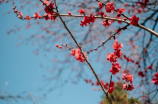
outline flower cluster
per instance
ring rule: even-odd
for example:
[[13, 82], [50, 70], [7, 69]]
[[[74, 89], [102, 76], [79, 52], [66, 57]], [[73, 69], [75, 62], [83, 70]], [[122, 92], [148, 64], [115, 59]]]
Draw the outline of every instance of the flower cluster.
[[123, 44], [122, 43], [118, 43], [118, 41], [115, 41], [113, 45], [114, 50], [119, 50], [117, 49], [123, 48]]
[[51, 3], [47, 6], [45, 6], [44, 11], [47, 13], [45, 14], [44, 15], [44, 19], [47, 20], [49, 19], [54, 20], [56, 19], [56, 12], [55, 14], [53, 10], [54, 8], [54, 3]]
[[129, 90], [130, 91], [134, 89], [136, 88], [134, 87], [133, 84], [128, 85], [130, 84], [123, 84], [123, 89], [127, 90], [128, 91]]
[[128, 19], [132, 22], [129, 23], [132, 25], [137, 25], [139, 20], [139, 17], [137, 17], [134, 15]]
[[131, 74], [127, 73], [127, 75], [125, 74], [123, 74], [123, 78], [122, 79], [126, 81], [130, 81], [130, 83], [133, 83], [133, 76]]
[[114, 54], [119, 58], [122, 54], [122, 52], [119, 48], [118, 50], [115, 50]]
[[56, 18], [56, 16], [54, 15], [48, 14], [44, 14], [44, 19], [47, 20], [52, 19], [50, 20], [55, 20]]
[[84, 16], [84, 19], [82, 20], [80, 25], [83, 27], [83, 26], [87, 26], [88, 23], [89, 25], [92, 21], [93, 24], [95, 20], [95, 16], [91, 14], [89, 15], [91, 16]]
[[117, 58], [120, 58], [121, 54], [122, 56], [122, 51], [119, 49], [123, 47], [123, 44], [122, 43], [118, 43], [118, 41], [115, 41], [113, 45], [114, 51], [114, 53], [108, 53], [107, 56], [107, 60], [111, 62], [112, 62], [112, 66], [110, 70], [110, 71], [112, 74], [116, 74], [118, 71], [119, 73], [119, 71], [121, 67], [117, 61]]
[[[120, 19], [122, 18], [120, 17], [123, 12], [125, 12], [125, 9], [123, 8], [118, 9], [116, 10], [118, 14], [117, 13], [117, 18]], [[119, 20], [118, 23], [121, 23]]]
[[105, 20], [104, 22], [103, 20], [103, 25], [106, 27], [110, 26], [112, 22], [111, 20]]
[[[84, 57], [83, 57], [81, 52], [79, 48], [75, 48], [77, 49], [73, 49], [72, 48], [71, 53], [76, 59], [77, 60], [81, 62], [84, 62], [85, 61]], [[88, 57], [85, 52], [84, 54], [87, 60]]]
[[111, 13], [111, 11], [115, 9], [113, 3], [108, 3], [110, 2], [107, 3], [105, 8], [107, 13]]
[[126, 11], [125, 10], [124, 8], [121, 8], [116, 10], [118, 13], [119, 14], [121, 14]]
[[109, 60], [111, 62], [117, 62], [117, 56], [113, 53], [108, 53], [107, 56], [107, 60]]
[[47, 6], [45, 6], [44, 11], [48, 14], [49, 14], [53, 15], [54, 11], [53, 13], [54, 5], [54, 3], [51, 3]]
[[116, 63], [112, 63], [112, 66], [110, 70], [111, 73], [114, 74], [118, 73], [121, 67], [117, 61]]
[[126, 83], [123, 84], [123, 89], [124, 89], [128, 91], [129, 90], [130, 91], [134, 89], [135, 89], [135, 88], [132, 83], [133, 83], [133, 75], [132, 75], [128, 73], [127, 74], [123, 74], [123, 78], [121, 79], [125, 80]]
[[153, 77], [152, 82], [156, 85], [158, 85], [158, 73], [157, 71], [154, 75], [154, 79]]

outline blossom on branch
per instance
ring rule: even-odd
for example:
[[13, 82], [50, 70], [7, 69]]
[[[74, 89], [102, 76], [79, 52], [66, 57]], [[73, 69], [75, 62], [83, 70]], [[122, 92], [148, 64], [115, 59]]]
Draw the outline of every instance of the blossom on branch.
[[83, 27], [84, 25], [87, 26], [87, 24], [94, 23], [95, 19], [95, 16], [91, 14], [90, 14], [89, 18], [88, 16], [85, 16], [83, 20], [82, 20], [80, 25]]
[[25, 17], [26, 20], [30, 20], [31, 18], [31, 16], [30, 18], [27, 14]]
[[117, 62], [117, 56], [113, 53], [108, 53], [107, 56], [107, 60], [111, 62]]
[[87, 10], [81, 9], [79, 11], [80, 14], [84, 14], [86, 11]]
[[123, 73], [123, 78], [122, 79], [126, 81], [130, 81], [130, 83], [133, 83], [133, 75], [132, 75], [128, 73], [126, 74], [128, 75], [124, 74]]
[[50, 3], [47, 7], [46, 5], [44, 9], [46, 13], [53, 15], [54, 11], [53, 13], [54, 5], [54, 3]]
[[72, 12], [68, 11], [68, 15], [71, 15], [71, 13]]
[[114, 50], [118, 50], [118, 49], [123, 47], [123, 44], [122, 43], [118, 43], [118, 41], [115, 41], [113, 45]]
[[112, 22], [110, 21], [112, 20], [105, 20], [104, 22], [103, 20], [103, 25], [107, 27], [110, 26]]
[[113, 3], [108, 3], [110, 2], [107, 3], [105, 8], [107, 13], [111, 13], [111, 11], [115, 9]]
[[[77, 49], [72, 49], [70, 53], [77, 59], [75, 60], [81, 61], [79, 62], [84, 62], [85, 61], [84, 57], [83, 57], [81, 52], [79, 48], [75, 48]], [[87, 60], [88, 57], [85, 52], [84, 54]]]
[[19, 12], [19, 16], [17, 17], [22, 18], [23, 16], [23, 15], [19, 10], [18, 14]]
[[132, 85], [128, 84], [123, 84], [123, 89], [124, 89], [128, 91], [129, 90], [130, 91], [136, 88], [133, 86], [133, 83]]
[[126, 11], [125, 10], [124, 8], [121, 8], [116, 10], [118, 13], [119, 14], [121, 14]]
[[112, 63], [112, 68], [110, 70], [111, 73], [115, 75], [118, 71], [119, 73], [119, 71], [121, 67], [117, 61], [116, 63]]
[[122, 54], [122, 52], [119, 48], [118, 50], [115, 50], [114, 55], [115, 55], [119, 58]]
[[39, 14], [36, 12], [35, 13], [33, 17], [36, 18], [34, 19], [40, 18]]
[[132, 22], [129, 23], [132, 25], [137, 25], [139, 20], [139, 17], [137, 17], [134, 15], [130, 18], [128, 19]]

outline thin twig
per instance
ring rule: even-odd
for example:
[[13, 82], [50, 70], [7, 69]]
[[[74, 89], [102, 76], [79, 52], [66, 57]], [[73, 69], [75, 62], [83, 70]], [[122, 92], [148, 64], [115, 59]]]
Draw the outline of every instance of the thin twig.
[[38, 104], [36, 101], [36, 100], [31, 92], [30, 94], [29, 92], [29, 94], [33, 100], [34, 104]]
[[108, 91], [108, 93], [111, 85], [112, 78], [112, 75], [111, 73], [110, 80]]
[[[128, 23], [127, 25], [121, 28], [120, 28], [113, 34], [105, 41], [100, 45], [95, 48], [96, 49], [91, 49], [92, 51], [97, 49], [103, 46], [104, 46], [104, 44], [108, 42], [112, 37], [116, 37], [114, 36], [122, 30], [128, 27], [129, 25]], [[90, 52], [91, 51], [87, 51], [88, 55]]]

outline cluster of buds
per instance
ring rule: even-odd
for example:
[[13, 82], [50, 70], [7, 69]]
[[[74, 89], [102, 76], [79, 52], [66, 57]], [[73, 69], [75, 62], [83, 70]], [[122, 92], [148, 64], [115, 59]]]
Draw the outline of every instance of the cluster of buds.
[[16, 7], [17, 6], [13, 7], [14, 13], [16, 13], [19, 18], [22, 19], [23, 18], [23, 14], [19, 11], [18, 11]]
[[22, 12], [21, 12], [17, 10], [16, 5], [14, 8], [13, 6], [14, 13], [16, 13], [19, 18], [25, 20], [31, 20], [31, 17], [27, 15], [24, 17], [23, 16]]
[[23, 16], [22, 12], [18, 11], [16, 7], [17, 6], [13, 7], [14, 13], [16, 13], [19, 18], [23, 20], [31, 20], [31, 18], [38, 19], [36, 18], [40, 19], [44, 19], [43, 18], [46, 20], [50, 20], [48, 19], [53, 20], [57, 19], [56, 18], [56, 13], [52, 10], [56, 8], [54, 8], [54, 3], [49, 3], [51, 4], [47, 5], [49, 2], [48, 3], [49, 0], [44, 1], [46, 2], [42, 2], [46, 5], [44, 9], [44, 10], [46, 13], [42, 16], [40, 16], [36, 11], [35, 14], [34, 13], [33, 17], [31, 17], [27, 15], [24, 17]]
[[[77, 49], [73, 49], [72, 48], [71, 53], [76, 59], [77, 60], [81, 62], [84, 62], [85, 60], [79, 48], [75, 48]], [[86, 53], [84, 53], [84, 55], [86, 58], [87, 60], [88, 57]]]
[[57, 43], [56, 47], [60, 49], [62, 49], [62, 46], [59, 46]]

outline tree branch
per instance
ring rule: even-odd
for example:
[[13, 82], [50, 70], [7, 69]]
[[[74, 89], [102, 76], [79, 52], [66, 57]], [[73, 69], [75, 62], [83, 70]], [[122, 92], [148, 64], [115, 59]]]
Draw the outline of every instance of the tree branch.
[[[130, 26], [130, 21], [126, 21], [122, 19], [118, 19], [110, 17], [107, 17], [95, 16], [95, 18], [100, 19], [104, 19], [117, 21], [129, 24]], [[156, 36], [157, 37], [158, 37], [158, 33], [157, 33], [154, 31], [142, 25], [138, 24], [139, 25], [133, 25], [131, 26], [135, 26], [143, 29]], [[64, 16], [73, 17], [84, 17], [84, 15], [72, 15], [64, 14], [60, 14], [60, 16]]]

